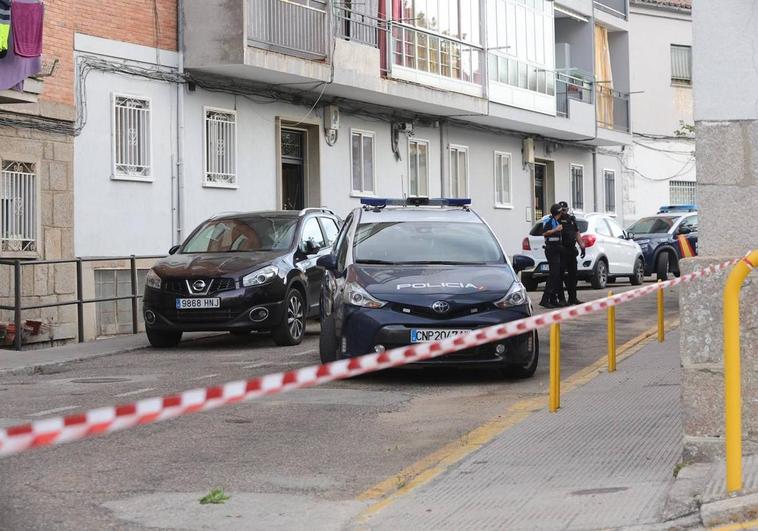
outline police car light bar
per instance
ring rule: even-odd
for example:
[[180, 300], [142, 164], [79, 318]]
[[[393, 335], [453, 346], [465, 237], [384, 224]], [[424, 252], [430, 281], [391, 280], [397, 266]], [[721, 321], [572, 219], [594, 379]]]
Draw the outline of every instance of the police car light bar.
[[663, 213], [686, 212], [697, 212], [697, 206], [693, 204], [682, 204], [680, 205], [665, 205], [660, 207], [658, 212], [659, 214]]
[[383, 208], [387, 206], [440, 206], [463, 207], [471, 205], [471, 198], [438, 198], [416, 197], [411, 197], [404, 199], [395, 199], [383, 198], [365, 197], [360, 199], [361, 204], [366, 206], [378, 208]]

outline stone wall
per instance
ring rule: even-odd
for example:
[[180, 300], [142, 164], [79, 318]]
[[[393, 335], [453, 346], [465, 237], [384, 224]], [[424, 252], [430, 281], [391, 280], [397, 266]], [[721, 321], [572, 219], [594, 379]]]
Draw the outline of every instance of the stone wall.
[[[37, 251], [30, 253], [0, 253], [0, 258], [29, 260], [36, 259], [53, 260], [74, 257], [73, 172], [73, 137], [21, 128], [0, 127], [0, 161], [17, 161], [35, 164], [38, 183], [38, 219], [40, 223], [37, 233]], [[59, 302], [76, 298], [76, 286], [75, 266], [70, 264], [22, 266], [22, 305], [32, 305]], [[45, 333], [34, 339], [41, 341], [70, 339], [76, 337], [76, 311], [74, 306], [27, 311], [22, 314], [22, 319], [39, 320], [46, 324]], [[14, 300], [13, 267], [0, 265], [0, 305], [12, 305]], [[0, 322], [13, 322], [13, 311], [0, 311]]]

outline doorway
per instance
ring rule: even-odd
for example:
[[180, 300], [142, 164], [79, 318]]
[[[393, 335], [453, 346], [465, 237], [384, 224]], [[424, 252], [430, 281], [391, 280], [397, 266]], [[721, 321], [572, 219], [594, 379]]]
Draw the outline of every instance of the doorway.
[[306, 173], [307, 131], [298, 129], [281, 128], [281, 167], [282, 185], [281, 206], [283, 210], [301, 210], [305, 208], [306, 188]]
[[536, 219], [540, 219], [549, 212], [550, 207], [555, 201], [555, 191], [554, 162], [549, 160], [535, 161], [534, 168], [534, 206]]

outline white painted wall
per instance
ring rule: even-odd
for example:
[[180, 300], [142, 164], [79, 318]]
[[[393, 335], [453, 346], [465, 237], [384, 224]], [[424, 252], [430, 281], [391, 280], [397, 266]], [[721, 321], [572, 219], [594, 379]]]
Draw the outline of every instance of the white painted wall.
[[632, 95], [632, 126], [636, 136], [634, 145], [628, 148], [624, 156], [627, 168], [624, 174], [624, 225], [628, 226], [642, 217], [654, 215], [661, 205], [670, 204], [669, 185], [670, 180], [695, 181], [694, 141], [685, 139], [648, 139], [645, 135], [673, 136], [681, 122], [693, 124], [693, 88], [671, 85], [670, 45], [692, 45], [692, 22], [690, 16], [664, 9], [633, 6], [631, 10], [629, 38], [630, 42], [631, 90], [638, 93]]

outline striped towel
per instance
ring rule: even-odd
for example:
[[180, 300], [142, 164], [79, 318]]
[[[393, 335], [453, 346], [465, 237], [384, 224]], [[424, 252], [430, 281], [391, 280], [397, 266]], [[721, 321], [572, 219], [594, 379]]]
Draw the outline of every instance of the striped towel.
[[10, 20], [10, 0], [0, 0], [0, 58], [4, 57], [7, 53], [10, 31], [11, 31]]

